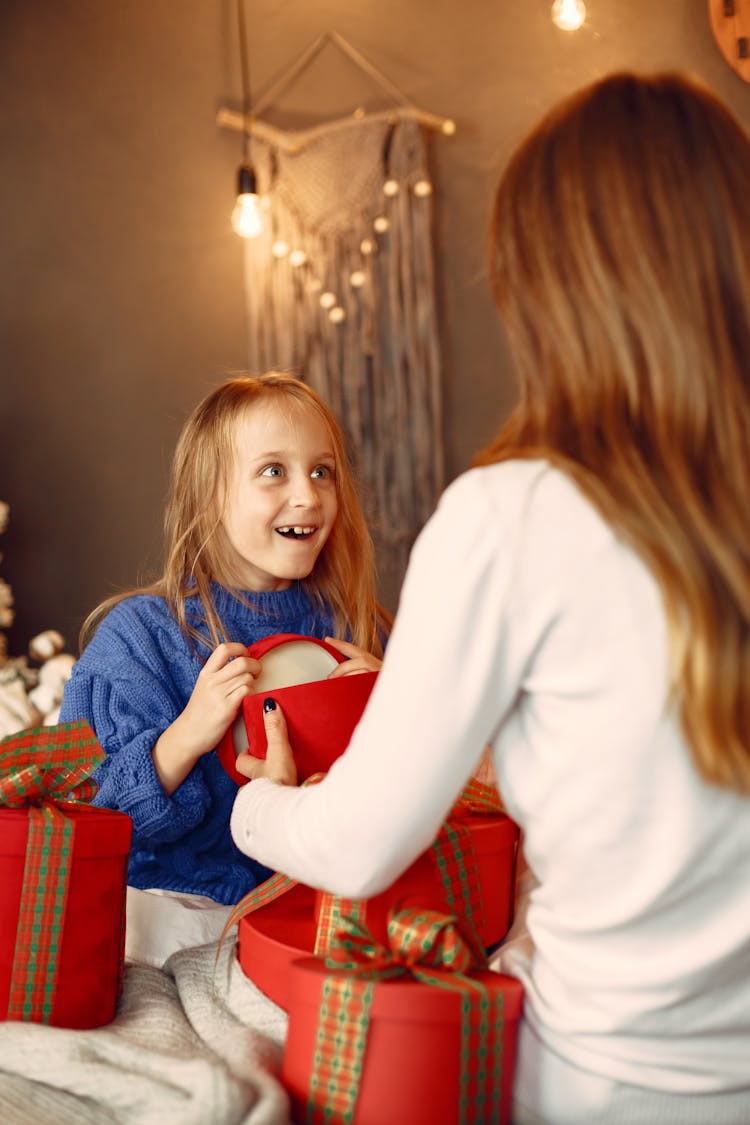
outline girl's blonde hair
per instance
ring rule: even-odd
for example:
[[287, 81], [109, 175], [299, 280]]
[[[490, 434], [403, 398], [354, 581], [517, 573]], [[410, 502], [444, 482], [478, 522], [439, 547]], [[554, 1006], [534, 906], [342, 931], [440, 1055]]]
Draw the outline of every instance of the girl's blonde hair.
[[390, 623], [389, 615], [377, 602], [374, 551], [370, 534], [362, 511], [341, 427], [325, 401], [306, 383], [286, 374], [271, 372], [264, 375], [232, 377], [214, 390], [197, 406], [185, 424], [176, 445], [164, 521], [165, 567], [162, 577], [152, 585], [122, 592], [104, 601], [88, 616], [81, 630], [81, 648], [90, 638], [105, 614], [119, 601], [137, 592], [163, 595], [186, 636], [205, 643], [205, 638], [189, 622], [186, 611], [186, 598], [199, 596], [213, 645], [228, 638], [211, 596], [210, 583], [215, 580], [246, 601], [249, 597], [234, 586], [226, 560], [226, 542], [222, 521], [224, 500], [234, 459], [236, 426], [241, 417], [259, 404], [271, 402], [288, 409], [303, 409], [319, 417], [329, 435], [335, 460], [338, 513], [333, 528], [311, 574], [302, 582], [316, 602], [332, 611], [334, 633], [377, 655], [382, 655], [382, 640]]
[[618, 74], [591, 85], [551, 112], [516, 151], [497, 190], [491, 232], [491, 269], [494, 292], [520, 380], [520, 403], [489, 447], [475, 459], [479, 465], [514, 458], [545, 457], [570, 475], [613, 527], [645, 561], [660, 585], [669, 622], [674, 695], [697, 768], [710, 783], [750, 792], [750, 462], [750, 140], [728, 110], [707, 90], [687, 76]]

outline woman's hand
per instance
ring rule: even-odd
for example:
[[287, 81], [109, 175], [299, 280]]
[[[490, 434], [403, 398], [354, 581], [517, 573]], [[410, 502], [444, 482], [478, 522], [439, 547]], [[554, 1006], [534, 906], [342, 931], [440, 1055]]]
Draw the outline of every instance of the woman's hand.
[[493, 750], [492, 746], [488, 744], [484, 749], [475, 769], [471, 776], [477, 781], [494, 789], [498, 789], [497, 780], [494, 767], [493, 754]]
[[167, 793], [171, 794], [188, 774], [197, 760], [217, 745], [237, 713], [243, 699], [254, 692], [254, 683], [261, 670], [261, 662], [249, 656], [245, 645], [235, 642], [226, 642], [219, 645], [209, 657], [198, 676], [190, 698], [183, 711], [158, 740], [152, 752], [156, 771]]
[[285, 718], [281, 709], [272, 698], [268, 697], [264, 700], [264, 723], [267, 740], [266, 759], [255, 758], [247, 749], [237, 756], [235, 764], [237, 771], [250, 779], [267, 778], [283, 785], [297, 786], [297, 769], [289, 742]]
[[328, 678], [334, 678], [366, 672], [379, 671], [382, 665], [382, 661], [367, 651], [348, 642], [330, 637], [325, 637], [326, 642], [348, 658], [341, 663], [329, 674]]

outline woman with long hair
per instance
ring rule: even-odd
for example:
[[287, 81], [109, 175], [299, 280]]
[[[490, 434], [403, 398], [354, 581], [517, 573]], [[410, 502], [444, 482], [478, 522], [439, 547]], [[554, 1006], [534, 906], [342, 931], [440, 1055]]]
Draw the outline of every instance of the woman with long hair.
[[750, 1119], [750, 516], [750, 138], [712, 92], [683, 74], [617, 74], [596, 82], [553, 109], [518, 147], [499, 183], [491, 225], [492, 286], [520, 381], [519, 405], [474, 466], [450, 486], [414, 547], [383, 669], [350, 746], [319, 786], [298, 790], [279, 709], [267, 714], [273, 747], [266, 764], [247, 762], [245, 772], [259, 779], [239, 792], [232, 817], [233, 836], [242, 850], [298, 879], [343, 895], [366, 896], [386, 886], [429, 844], [487, 741], [506, 808], [521, 826], [533, 887], [512, 935], [496, 954], [497, 966], [522, 978], [526, 999], [519, 1044], [514, 1121], [578, 1125], [602, 1121], [649, 1125], [741, 1125]]

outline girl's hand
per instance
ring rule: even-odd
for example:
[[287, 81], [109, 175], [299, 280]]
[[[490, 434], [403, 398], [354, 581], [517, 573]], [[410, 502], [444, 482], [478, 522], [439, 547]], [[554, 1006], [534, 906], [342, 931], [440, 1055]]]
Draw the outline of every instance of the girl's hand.
[[152, 752], [155, 768], [166, 792], [170, 794], [179, 786], [199, 758], [213, 749], [220, 740], [237, 713], [243, 698], [253, 693], [255, 678], [261, 673], [260, 661], [248, 656], [247, 647], [237, 642], [226, 642], [219, 645], [209, 657], [198, 676], [192, 693], [183, 711], [159, 738]]
[[329, 674], [328, 678], [334, 678], [366, 672], [379, 671], [382, 665], [382, 661], [367, 651], [348, 642], [330, 637], [325, 637], [326, 642], [343, 654], [347, 659], [341, 663]]
[[297, 769], [288, 739], [286, 721], [281, 709], [271, 697], [264, 699], [264, 723], [267, 740], [267, 751], [265, 760], [255, 757], [247, 750], [238, 755], [235, 764], [238, 772], [251, 779], [267, 778], [281, 784], [292, 786], [297, 786]]
[[219, 645], [207, 660], [198, 677], [193, 691], [181, 717], [185, 720], [185, 730], [190, 729], [190, 739], [199, 756], [215, 747], [236, 715], [243, 699], [253, 693], [255, 679], [261, 672], [261, 663], [248, 655], [246, 646], [235, 642], [226, 642]]

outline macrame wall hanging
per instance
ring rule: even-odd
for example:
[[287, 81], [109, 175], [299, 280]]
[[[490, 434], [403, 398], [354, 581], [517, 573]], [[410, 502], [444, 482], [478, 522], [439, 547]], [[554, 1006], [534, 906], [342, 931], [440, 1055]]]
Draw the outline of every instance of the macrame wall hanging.
[[[376, 546], [381, 587], [385, 600], [392, 602], [400, 586], [413, 540], [433, 509], [444, 483], [443, 416], [432, 238], [432, 187], [429, 174], [426, 129], [453, 133], [453, 122], [417, 109], [336, 32], [321, 37], [257, 103], [251, 116], [220, 110], [219, 123], [248, 131], [248, 154], [262, 202], [263, 232], [247, 240], [245, 269], [250, 371], [278, 369], [298, 375], [321, 393], [340, 419], [352, 450]], [[280, 131], [258, 116], [328, 42], [335, 45], [398, 100], [395, 109], [356, 115], [300, 132]]]

